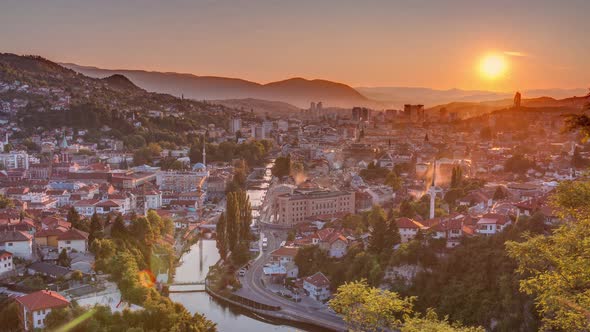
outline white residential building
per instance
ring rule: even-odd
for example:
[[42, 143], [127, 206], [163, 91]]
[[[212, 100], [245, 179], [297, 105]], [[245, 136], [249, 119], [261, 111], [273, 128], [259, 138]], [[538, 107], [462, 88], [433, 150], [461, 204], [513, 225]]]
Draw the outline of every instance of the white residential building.
[[24, 151], [12, 151], [8, 153], [0, 153], [0, 165], [3, 165], [5, 169], [15, 169], [19, 168], [24, 169], [29, 169], [29, 155]]
[[399, 231], [402, 243], [410, 241], [417, 235], [418, 231], [425, 228], [423, 225], [416, 221], [408, 218], [403, 217], [396, 220]]
[[58, 252], [61, 252], [64, 248], [68, 252], [74, 251], [81, 252], [88, 252], [88, 233], [73, 228], [62, 233], [58, 236]]
[[476, 231], [478, 234], [487, 235], [492, 235], [501, 232], [506, 227], [512, 223], [510, 219], [506, 216], [497, 214], [489, 213], [484, 215], [483, 215], [481, 219], [477, 222], [477, 226]]
[[7, 251], [1, 250], [0, 251], [0, 276], [4, 275], [6, 273], [10, 272], [14, 270], [13, 258], [13, 254]]
[[318, 301], [325, 301], [329, 299], [331, 295], [330, 288], [330, 281], [322, 272], [318, 272], [313, 275], [305, 278], [303, 282], [303, 287], [309, 296]]
[[160, 209], [162, 206], [162, 194], [161, 192], [156, 190], [151, 190], [153, 191], [146, 192], [144, 195], [145, 203], [145, 207], [147, 210], [152, 209]]
[[76, 211], [81, 215], [89, 217], [93, 215], [96, 211], [96, 206], [100, 201], [97, 199], [89, 199], [85, 200], [82, 200], [77, 202], [73, 205]]
[[33, 235], [22, 231], [6, 231], [4, 232], [0, 232], [0, 249], [7, 251], [11, 253], [16, 257], [29, 260], [33, 257], [32, 243]]
[[19, 308], [18, 317], [25, 332], [45, 328], [45, 317], [54, 309], [69, 307], [70, 303], [69, 301], [57, 292], [45, 290], [35, 292], [15, 298]]

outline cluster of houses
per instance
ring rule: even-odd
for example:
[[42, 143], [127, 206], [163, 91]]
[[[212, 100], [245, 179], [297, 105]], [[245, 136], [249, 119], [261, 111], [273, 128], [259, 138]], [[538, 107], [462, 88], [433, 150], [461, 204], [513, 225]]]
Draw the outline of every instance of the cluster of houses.
[[[403, 217], [395, 219], [402, 244], [413, 240], [420, 233], [431, 238], [443, 240], [447, 248], [458, 246], [463, 238], [477, 236], [490, 236], [501, 232], [514, 223], [521, 216], [531, 216], [536, 213], [541, 213], [546, 223], [553, 223], [558, 221], [548, 203], [548, 195], [518, 201], [504, 200], [495, 203], [495, 210], [488, 209], [488, 197], [478, 190], [476, 194], [468, 195], [464, 202], [472, 207], [471, 212], [478, 211], [484, 211], [480, 214], [470, 213], [452, 213], [446, 216], [429, 219]], [[282, 284], [286, 278], [295, 280], [294, 285], [310, 296], [319, 301], [324, 301], [330, 298], [330, 282], [326, 276], [319, 272], [311, 276], [300, 278], [298, 268], [295, 263], [295, 258], [300, 249], [307, 246], [316, 246], [325, 252], [328, 257], [336, 259], [344, 257], [352, 246], [359, 245], [366, 248], [370, 237], [370, 233], [359, 234], [353, 230], [344, 227], [338, 226], [343, 214], [338, 215], [325, 215], [313, 216], [298, 224], [293, 229], [296, 235], [294, 239], [283, 242], [279, 248], [271, 252], [269, 263], [265, 265], [263, 272], [270, 282]], [[480, 202], [487, 207], [479, 206]], [[324, 227], [328, 221], [330, 226]]]

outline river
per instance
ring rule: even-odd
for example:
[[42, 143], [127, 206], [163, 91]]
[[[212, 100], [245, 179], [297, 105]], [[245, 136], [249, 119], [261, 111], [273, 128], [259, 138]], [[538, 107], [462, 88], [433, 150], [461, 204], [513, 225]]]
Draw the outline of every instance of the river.
[[[206, 318], [217, 324], [218, 331], [224, 332], [229, 331], [258, 332], [273, 331], [318, 331], [318, 329], [297, 327], [271, 322], [260, 317], [255, 316], [251, 314], [244, 309], [223, 303], [213, 298], [205, 292], [196, 292], [194, 293], [170, 293], [170, 299], [176, 302], [183, 304], [187, 310], [193, 314], [197, 312], [204, 314]], [[180, 264], [176, 270], [175, 282], [196, 282], [204, 279], [207, 274], [209, 267], [215, 264], [219, 259], [219, 254], [214, 240], [201, 240], [200, 242], [191, 246], [190, 251], [186, 253], [182, 256]]]

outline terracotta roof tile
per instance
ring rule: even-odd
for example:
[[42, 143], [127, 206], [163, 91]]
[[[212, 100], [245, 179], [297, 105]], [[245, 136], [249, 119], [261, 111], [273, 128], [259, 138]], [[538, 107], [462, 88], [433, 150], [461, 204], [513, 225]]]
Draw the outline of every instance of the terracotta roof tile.
[[33, 293], [16, 298], [16, 300], [24, 306], [30, 311], [35, 311], [43, 309], [65, 307], [71, 303], [68, 300], [58, 293], [53, 291], [42, 290]]

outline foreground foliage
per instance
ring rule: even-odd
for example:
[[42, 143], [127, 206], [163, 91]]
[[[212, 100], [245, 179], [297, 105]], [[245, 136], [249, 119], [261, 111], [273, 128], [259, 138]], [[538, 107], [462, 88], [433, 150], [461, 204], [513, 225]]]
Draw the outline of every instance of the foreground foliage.
[[429, 331], [436, 332], [458, 331], [463, 332], [483, 332], [484, 328], [474, 327], [464, 327], [459, 324], [450, 324], [447, 319], [439, 320], [435, 312], [431, 310], [423, 317], [413, 314], [413, 307], [414, 297], [403, 298], [398, 293], [371, 287], [364, 280], [344, 284], [339, 287], [337, 292], [329, 304], [332, 309], [343, 316], [344, 320], [351, 331], [370, 331], [399, 330], [403, 332]]
[[588, 214], [588, 202], [590, 182], [586, 181], [562, 182], [552, 200], [559, 213], [569, 221], [559, 227], [550, 236], [536, 235], [528, 235], [525, 242], [508, 242], [507, 247], [508, 253], [518, 264], [518, 272], [524, 276], [520, 283], [520, 290], [535, 297], [535, 304], [541, 315], [545, 330], [555, 329], [567, 331], [590, 331], [590, 218]]
[[58, 327], [83, 317], [88, 318], [68, 331], [127, 331], [132, 328], [136, 331], [215, 331], [215, 325], [200, 314], [191, 315], [182, 305], [173, 302], [156, 291], [154, 275], [167, 271], [173, 276], [175, 252], [165, 239], [173, 233], [173, 226], [170, 220], [163, 219], [152, 209], [146, 216], [133, 218], [129, 226], [125, 225], [121, 216], [116, 218], [111, 231], [112, 238], [93, 238], [91, 249], [95, 256], [95, 269], [109, 274], [117, 284], [123, 300], [145, 308], [135, 312], [111, 313], [109, 308], [97, 307], [88, 312], [74, 305], [73, 308], [52, 311], [47, 317], [49, 326]]
[[509, 255], [518, 262], [518, 272], [524, 275], [525, 279], [520, 282], [520, 290], [524, 292], [535, 296], [535, 303], [542, 317], [545, 328], [569, 331], [590, 331], [590, 218], [561, 226], [550, 236], [528, 236], [526, 243], [511, 242], [507, 244]]
[[70, 308], [53, 310], [46, 318], [46, 325], [49, 330], [54, 331], [83, 332], [97, 332], [101, 331], [124, 332], [132, 331], [136, 332], [147, 331], [173, 331], [180, 332], [184, 331], [191, 332], [214, 331], [216, 326], [197, 313], [192, 317], [182, 305], [174, 303], [168, 300], [155, 304], [149, 304], [145, 310], [133, 311], [125, 310], [113, 313], [109, 307], [103, 306], [97, 306], [89, 310], [83, 308], [74, 303]]

